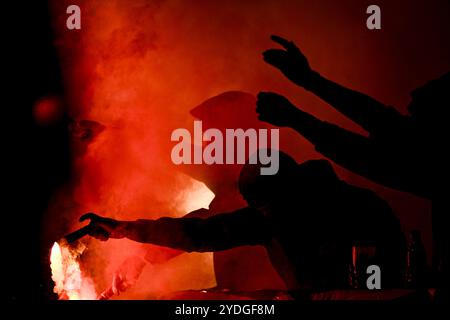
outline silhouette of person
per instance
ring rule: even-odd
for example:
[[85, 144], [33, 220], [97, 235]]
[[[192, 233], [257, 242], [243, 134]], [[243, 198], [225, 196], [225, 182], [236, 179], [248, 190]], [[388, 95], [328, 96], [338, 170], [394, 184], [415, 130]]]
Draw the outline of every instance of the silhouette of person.
[[[233, 249], [215, 252], [213, 256], [213, 265], [217, 286], [215, 290], [245, 291], [249, 292], [259, 290], [281, 290], [285, 289], [284, 283], [273, 267], [264, 248], [260, 246], [242, 246]], [[254, 107], [256, 103], [256, 97], [249, 93], [238, 91], [227, 91], [208, 99], [191, 110], [191, 114], [202, 122], [203, 129], [216, 128], [223, 132], [227, 129], [234, 128], [241, 128], [245, 130], [251, 128], [266, 128], [268, 125], [258, 120]], [[220, 165], [216, 164], [207, 165], [185, 164], [175, 168], [191, 177], [204, 183], [215, 195], [208, 209], [201, 209], [188, 213], [185, 217], [207, 218], [219, 213], [230, 211], [246, 204], [239, 193], [238, 184], [239, 174], [243, 165], [239, 164]], [[117, 294], [126, 290], [135, 284], [147, 263], [154, 265], [162, 264], [183, 253], [184, 251], [146, 244], [143, 247], [142, 254], [129, 256], [122, 262], [114, 273], [111, 287], [104, 291], [104, 297], [109, 297], [112, 293]], [[192, 148], [202, 148], [193, 144]]]
[[193, 217], [171, 218], [165, 217], [155, 220], [120, 221], [99, 216], [93, 213], [84, 214], [79, 221], [90, 220], [91, 230], [90, 235], [101, 240], [112, 238], [127, 238], [135, 241], [173, 248], [189, 252], [215, 252], [240, 246], [255, 245], [264, 246], [274, 267], [282, 278], [289, 290], [317, 290], [346, 287], [352, 244], [376, 247], [377, 262], [383, 271], [384, 286], [392, 285], [398, 280], [404, 244], [399, 222], [387, 204], [371, 191], [353, 186], [342, 181], [336, 176], [330, 163], [325, 160], [311, 160], [299, 165], [289, 156], [280, 151], [279, 170], [276, 175], [260, 175], [261, 164], [246, 164], [241, 171], [239, 178], [239, 190], [249, 206], [203, 219]]
[[440, 78], [432, 81], [412, 92], [413, 99], [408, 108], [412, 116], [403, 116], [394, 108], [386, 106], [366, 95], [341, 86], [325, 78], [311, 68], [302, 52], [291, 42], [277, 36], [272, 36], [273, 40], [283, 46], [285, 50], [271, 49], [264, 52], [264, 60], [279, 69], [288, 79], [316, 95], [368, 131], [371, 136], [367, 138], [319, 120], [295, 107], [285, 97], [272, 93], [261, 93], [258, 97], [258, 111], [260, 119], [276, 125], [292, 127], [313, 143], [320, 152], [341, 165], [380, 184], [400, 190], [412, 193], [429, 199], [433, 192], [433, 184], [429, 172], [428, 159], [429, 139], [440, 139], [436, 135], [436, 124], [440, 122], [439, 118], [441, 114], [437, 108], [449, 102], [450, 72]]
[[258, 95], [257, 110], [260, 119], [278, 126], [285, 126], [293, 128], [313, 144], [317, 151], [338, 164], [379, 184], [399, 190], [408, 192], [433, 201], [433, 231], [434, 263], [435, 267], [447, 273], [447, 283], [449, 283], [450, 249], [449, 240], [445, 235], [449, 226], [444, 217], [445, 196], [440, 187], [444, 181], [442, 177], [448, 158], [441, 148], [445, 144], [443, 131], [446, 125], [442, 110], [450, 105], [450, 73], [448, 72], [439, 78], [431, 81], [412, 91], [412, 100], [408, 107], [410, 115], [404, 116], [392, 107], [387, 106], [366, 95], [344, 87], [325, 78], [311, 68], [305, 56], [294, 43], [277, 36], [272, 36], [272, 40], [281, 45], [285, 49], [270, 49], [263, 53], [264, 61], [277, 68], [291, 81], [316, 95], [363, 128], [370, 134], [368, 138], [320, 120], [296, 107], [285, 98], [275, 93], [263, 92]]

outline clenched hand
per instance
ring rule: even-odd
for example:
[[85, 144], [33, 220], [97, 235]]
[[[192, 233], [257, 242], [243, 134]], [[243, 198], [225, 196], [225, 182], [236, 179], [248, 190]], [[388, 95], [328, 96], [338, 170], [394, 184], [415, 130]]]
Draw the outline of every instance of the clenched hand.
[[288, 99], [278, 94], [270, 92], [260, 92], [257, 97], [257, 108], [256, 110], [259, 115], [258, 118], [262, 121], [264, 121], [276, 126], [282, 127], [287, 126], [291, 126], [295, 117], [299, 111]]

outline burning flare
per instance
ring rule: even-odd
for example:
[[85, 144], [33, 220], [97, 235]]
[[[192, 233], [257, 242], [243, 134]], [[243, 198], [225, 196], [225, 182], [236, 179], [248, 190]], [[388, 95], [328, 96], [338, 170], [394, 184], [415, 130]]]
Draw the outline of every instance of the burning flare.
[[55, 242], [51, 250], [50, 260], [50, 264], [52, 275], [52, 279], [55, 283], [54, 292], [58, 295], [60, 300], [95, 300], [97, 296], [92, 278], [85, 276], [81, 270], [79, 260], [80, 256], [86, 248], [83, 244], [73, 248], [63, 242]]

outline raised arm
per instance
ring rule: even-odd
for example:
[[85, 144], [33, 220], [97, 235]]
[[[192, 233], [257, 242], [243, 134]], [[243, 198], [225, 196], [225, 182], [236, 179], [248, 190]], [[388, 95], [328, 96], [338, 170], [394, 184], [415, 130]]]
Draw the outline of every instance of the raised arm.
[[325, 78], [311, 68], [306, 57], [294, 43], [277, 36], [272, 36], [271, 39], [275, 42], [281, 45], [284, 49], [269, 49], [263, 53], [264, 60], [269, 64], [280, 70], [289, 80], [311, 92], [326, 102], [370, 133], [376, 133], [386, 129], [387, 126], [394, 127], [400, 122], [402, 122], [404, 118], [396, 109], [386, 106], [369, 96], [354, 90], [345, 87]]
[[94, 230], [89, 234], [104, 241], [110, 238], [128, 238], [135, 241], [163, 246], [190, 252], [207, 252], [224, 250], [243, 245], [263, 245], [270, 237], [268, 227], [264, 218], [259, 212], [249, 208], [245, 208], [233, 212], [220, 214], [206, 219], [198, 218], [162, 218], [154, 220], [119, 221], [103, 217], [90, 213], [83, 216], [79, 220], [90, 219]]

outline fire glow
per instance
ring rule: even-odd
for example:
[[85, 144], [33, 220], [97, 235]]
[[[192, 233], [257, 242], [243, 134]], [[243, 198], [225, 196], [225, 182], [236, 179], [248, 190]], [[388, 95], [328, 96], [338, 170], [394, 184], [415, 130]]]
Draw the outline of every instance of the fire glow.
[[54, 291], [58, 296], [60, 300], [94, 300], [97, 296], [92, 279], [84, 274], [81, 269], [79, 260], [82, 253], [87, 247], [80, 245], [76, 248], [71, 248], [70, 246], [63, 243], [61, 245], [55, 242], [51, 250], [50, 260], [51, 264], [52, 279], [55, 284]]

